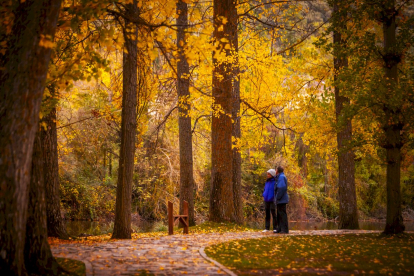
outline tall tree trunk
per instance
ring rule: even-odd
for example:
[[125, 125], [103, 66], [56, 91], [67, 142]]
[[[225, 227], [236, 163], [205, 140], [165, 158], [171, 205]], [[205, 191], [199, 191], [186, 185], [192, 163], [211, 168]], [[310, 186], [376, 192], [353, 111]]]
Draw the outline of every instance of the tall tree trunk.
[[191, 107], [190, 101], [189, 82], [190, 72], [188, 63], [184, 53], [186, 46], [186, 37], [185, 33], [188, 23], [188, 8], [187, 4], [181, 0], [177, 1], [177, 26], [177, 41], [178, 57], [179, 61], [177, 63], [177, 90], [179, 106], [179, 143], [180, 165], [180, 215], [183, 211], [183, 202], [184, 200], [188, 202], [189, 215], [189, 225], [195, 225], [194, 198], [193, 158], [192, 147], [192, 136], [190, 111]]
[[[223, 57], [231, 55], [231, 50], [225, 46], [230, 44], [232, 31], [232, 24], [228, 24], [232, 17], [231, 12], [235, 9], [233, 0], [214, 0], [214, 30], [213, 34], [217, 47], [213, 53], [213, 62], [214, 64], [212, 85], [213, 83], [212, 93], [214, 100], [212, 124], [212, 165], [211, 188], [209, 213], [211, 221], [234, 221], [233, 173], [233, 158], [232, 139], [233, 127], [232, 123], [233, 99], [233, 78], [232, 65], [223, 61]], [[227, 22], [223, 24], [223, 19], [227, 19]]]
[[52, 254], [47, 240], [48, 234], [46, 212], [45, 185], [44, 180], [44, 170], [48, 169], [43, 167], [44, 163], [43, 157], [41, 137], [40, 131], [38, 131], [35, 138], [33, 152], [31, 175], [29, 191], [28, 217], [26, 227], [26, 239], [24, 252], [26, 269], [30, 274], [43, 275], [58, 275], [59, 270], [59, 266]]
[[303, 139], [303, 134], [300, 134], [300, 136], [297, 142], [296, 146], [298, 150], [298, 166], [300, 167], [300, 171], [303, 178], [306, 179], [308, 172], [307, 163], [307, 159], [306, 154], [309, 150], [308, 146], [304, 144]]
[[[386, 103], [383, 108], [385, 115], [383, 127], [385, 134], [385, 142], [383, 146], [386, 150], [387, 172], [387, 216], [384, 234], [395, 234], [402, 233], [405, 229], [402, 216], [401, 199], [401, 189], [400, 185], [401, 177], [400, 173], [402, 156], [401, 151], [403, 144], [401, 133], [404, 124], [400, 121], [401, 112], [399, 108], [394, 108]], [[395, 0], [387, 0], [383, 5], [383, 12], [384, 16], [383, 21], [384, 53], [383, 57], [384, 61], [384, 65], [386, 90], [387, 99], [392, 99], [394, 94], [398, 86], [398, 64], [401, 59], [401, 55], [396, 52], [396, 18], [397, 12], [395, 8]]]
[[232, 134], [235, 144], [233, 147], [233, 172], [232, 179], [233, 183], [234, 217], [234, 221], [239, 224], [243, 223], [244, 216], [243, 211], [242, 191], [241, 172], [241, 162], [242, 164], [240, 143], [241, 135], [241, 127], [240, 104], [240, 84], [238, 52], [238, 17], [236, 5], [232, 4], [230, 12], [229, 24], [230, 30], [230, 40], [234, 58], [234, 62], [232, 66], [233, 103], [232, 116], [233, 123]]
[[47, 128], [41, 130], [41, 143], [43, 152], [44, 178], [45, 190], [47, 195], [46, 200], [47, 230], [49, 237], [55, 237], [68, 240], [69, 236], [67, 233], [65, 225], [61, 215], [60, 204], [60, 186], [59, 182], [57, 141], [56, 114], [56, 108], [53, 108], [50, 113], [43, 120], [46, 124]]
[[234, 217], [234, 221], [239, 224], [242, 224], [244, 220], [243, 208], [242, 193], [241, 167], [242, 160], [241, 157], [241, 152], [240, 143], [241, 133], [240, 100], [240, 84], [238, 79], [235, 84], [235, 95], [234, 99], [232, 116], [233, 120], [233, 129], [232, 134], [238, 145], [233, 146], [233, 176], [232, 174], [233, 187]]
[[323, 163], [323, 167], [324, 181], [324, 190], [325, 196], [328, 196], [328, 192], [329, 178], [329, 171], [327, 167], [327, 163], [326, 159]]
[[50, 59], [50, 48], [45, 47], [45, 40], [54, 36], [58, 16], [60, 8], [60, 0], [27, 0], [13, 6], [14, 22], [10, 36], [8, 37], [6, 54], [0, 59], [0, 98], [0, 249], [0, 275], [21, 275], [25, 272], [23, 255], [26, 229], [28, 196], [28, 186], [30, 182], [30, 172], [34, 139], [39, 120], [39, 111]]
[[[135, 140], [137, 124], [137, 113], [136, 109], [137, 105], [137, 54], [138, 50], [137, 45], [137, 38], [138, 34], [137, 27], [132, 23], [125, 20], [124, 36], [123, 69], [123, 93], [122, 104], [121, 139], [119, 162], [118, 176], [116, 200], [116, 207], [114, 227], [112, 238], [121, 239], [131, 239], [131, 214], [132, 192], [132, 185], [134, 165], [135, 144]], [[137, 11], [136, 0], [134, 3], [126, 5], [126, 12], [133, 16]]]
[[109, 152], [108, 168], [108, 174], [111, 178], [112, 176], [112, 154], [113, 153]]
[[339, 192], [339, 229], [359, 229], [358, 215], [355, 184], [355, 172], [354, 153], [352, 149], [352, 120], [345, 112], [344, 107], [350, 104], [349, 98], [345, 97], [339, 87], [340, 80], [339, 75], [343, 69], [348, 67], [348, 59], [343, 51], [346, 47], [346, 43], [343, 38], [341, 32], [346, 30], [346, 20], [345, 12], [339, 5], [340, 1], [334, 2], [334, 12], [335, 16], [334, 23], [335, 28], [334, 33], [334, 53], [335, 85], [335, 98], [336, 116], [337, 124], [339, 128], [337, 134], [338, 160], [338, 166], [339, 174], [338, 178]]
[[104, 180], [107, 174], [106, 165], [107, 167], [107, 151], [105, 147], [103, 150], [103, 180]]

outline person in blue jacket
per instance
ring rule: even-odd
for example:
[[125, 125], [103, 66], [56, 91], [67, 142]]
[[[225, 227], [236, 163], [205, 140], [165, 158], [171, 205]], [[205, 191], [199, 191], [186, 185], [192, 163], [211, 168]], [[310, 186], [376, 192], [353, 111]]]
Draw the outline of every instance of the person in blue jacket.
[[287, 190], [288, 184], [286, 176], [284, 174], [284, 169], [280, 165], [277, 169], [276, 177], [277, 179], [275, 187], [274, 198], [274, 203], [277, 208], [277, 222], [278, 226], [277, 230], [274, 230], [274, 233], [281, 233], [288, 234], [289, 232], [288, 223], [288, 219], [286, 210], [286, 206], [289, 201]]
[[271, 219], [270, 214], [272, 214], [273, 224], [273, 230], [275, 231], [277, 228], [277, 221], [274, 202], [274, 195], [276, 179], [275, 180], [276, 172], [274, 169], [269, 169], [267, 172], [267, 179], [265, 185], [263, 194], [265, 209], [266, 216], [265, 219], [265, 230], [261, 231], [263, 232], [268, 232], [270, 228], [270, 221]]

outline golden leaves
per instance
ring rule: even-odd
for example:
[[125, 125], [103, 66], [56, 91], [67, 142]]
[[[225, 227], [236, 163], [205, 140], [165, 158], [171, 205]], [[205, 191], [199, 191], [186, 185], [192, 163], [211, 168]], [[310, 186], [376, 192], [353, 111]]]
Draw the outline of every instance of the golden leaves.
[[52, 37], [48, 35], [49, 36], [46, 36], [42, 34], [39, 41], [39, 46], [46, 48], [53, 48], [55, 44], [53, 43], [52, 38]]

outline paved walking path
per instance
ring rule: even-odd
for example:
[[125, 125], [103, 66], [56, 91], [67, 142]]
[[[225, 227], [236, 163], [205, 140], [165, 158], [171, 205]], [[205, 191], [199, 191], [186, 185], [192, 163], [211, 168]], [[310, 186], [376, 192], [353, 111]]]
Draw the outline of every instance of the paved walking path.
[[[165, 236], [154, 238], [145, 238], [130, 240], [121, 240], [108, 242], [96, 243], [90, 245], [78, 244], [80, 243], [52, 245], [52, 253], [57, 257], [63, 257], [75, 259], [85, 262], [88, 275], [139, 275], [140, 271], [144, 270], [157, 275], [227, 275], [226, 271], [221, 268], [216, 264], [206, 259], [200, 254], [200, 250], [209, 245], [236, 239], [259, 238], [269, 235], [276, 235], [271, 232], [267, 233], [257, 232], [231, 232], [227, 233], [198, 234]], [[290, 235], [327, 235], [353, 233], [371, 233], [380, 231], [368, 231], [360, 230], [356, 231], [344, 230], [313, 230], [311, 231], [290, 231]]]

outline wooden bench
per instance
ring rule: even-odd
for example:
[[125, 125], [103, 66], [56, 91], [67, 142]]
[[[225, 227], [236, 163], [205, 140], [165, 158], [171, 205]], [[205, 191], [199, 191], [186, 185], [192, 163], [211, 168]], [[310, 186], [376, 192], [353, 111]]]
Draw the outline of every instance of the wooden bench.
[[168, 233], [169, 235], [173, 235], [173, 229], [174, 225], [178, 220], [183, 226], [183, 232], [184, 234], [188, 234], [189, 230], [189, 224], [188, 207], [188, 203], [187, 201], [183, 201], [183, 215], [173, 215], [173, 203], [169, 201], [168, 202]]

